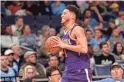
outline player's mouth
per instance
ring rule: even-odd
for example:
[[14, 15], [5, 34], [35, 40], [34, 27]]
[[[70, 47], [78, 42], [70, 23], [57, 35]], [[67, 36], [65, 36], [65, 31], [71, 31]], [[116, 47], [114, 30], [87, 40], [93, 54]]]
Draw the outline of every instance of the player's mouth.
[[61, 21], [62, 22], [66, 19], [62, 18]]

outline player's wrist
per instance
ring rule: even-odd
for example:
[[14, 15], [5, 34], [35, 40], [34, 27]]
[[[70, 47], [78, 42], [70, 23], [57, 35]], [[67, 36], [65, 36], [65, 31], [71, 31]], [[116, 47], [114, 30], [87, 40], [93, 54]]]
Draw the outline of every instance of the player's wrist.
[[63, 48], [67, 48], [67, 44], [65, 44], [64, 43]]

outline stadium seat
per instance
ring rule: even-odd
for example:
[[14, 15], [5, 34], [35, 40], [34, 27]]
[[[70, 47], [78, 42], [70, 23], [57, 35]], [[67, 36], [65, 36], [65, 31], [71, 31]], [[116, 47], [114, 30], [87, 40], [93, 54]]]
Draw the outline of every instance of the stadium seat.
[[1, 13], [1, 14], [5, 14], [5, 7], [2, 5], [0, 9]]
[[34, 16], [23, 16], [24, 24], [34, 24], [35, 23]]
[[53, 24], [52, 22], [51, 27], [54, 28], [58, 33], [61, 27], [61, 24]]
[[120, 64], [124, 64], [124, 60], [116, 60], [116, 62]]
[[15, 20], [16, 16], [5, 16], [3, 20], [4, 22], [4, 24], [15, 24]]
[[118, 2], [120, 11], [124, 11], [124, 2], [122, 1], [120, 1]]
[[51, 27], [56, 29], [57, 32], [59, 32], [59, 30], [61, 27], [61, 18], [62, 17], [58, 16], [53, 15], [52, 17], [51, 15], [51, 20], [52, 24], [51, 22]]
[[60, 16], [56, 16], [55, 15], [51, 16], [52, 25], [53, 24], [61, 24], [61, 17]]
[[36, 16], [36, 24], [44, 24], [49, 25], [51, 23], [50, 18], [50, 17], [46, 15], [41, 15], [43, 16]]
[[110, 69], [111, 65], [95, 65], [95, 68], [94, 66], [96, 76], [99, 76], [110, 75]]
[[30, 28], [31, 28], [31, 32], [36, 34], [37, 32], [35, 26], [35, 24], [29, 24]]
[[37, 31], [40, 30], [41, 30], [42, 26], [47, 25], [51, 26], [49, 25], [51, 24], [41, 24], [43, 23], [39, 24], [36, 23], [36, 27]]
[[73, 4], [77, 2], [75, 1], [71, 0], [73, 1], [61, 1], [66, 5], [71, 5], [69, 4], [75, 5]]

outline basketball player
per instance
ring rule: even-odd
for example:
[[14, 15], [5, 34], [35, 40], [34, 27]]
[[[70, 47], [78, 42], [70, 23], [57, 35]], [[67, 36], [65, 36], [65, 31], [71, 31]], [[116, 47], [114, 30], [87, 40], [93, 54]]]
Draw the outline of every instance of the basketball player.
[[61, 22], [64, 26], [64, 33], [63, 40], [58, 39], [60, 38], [55, 38], [52, 40], [58, 44], [54, 46], [54, 47], [58, 46], [62, 48], [63, 48], [63, 49], [65, 56], [65, 71], [62, 77], [62, 81], [60, 82], [92, 82], [89, 80], [91, 80], [90, 63], [89, 55], [87, 54], [88, 50], [88, 47], [86, 37], [84, 31], [84, 29], [76, 24], [76, 20], [78, 19], [79, 15], [79, 9], [73, 5], [68, 5], [64, 10], [61, 16], [62, 19]]

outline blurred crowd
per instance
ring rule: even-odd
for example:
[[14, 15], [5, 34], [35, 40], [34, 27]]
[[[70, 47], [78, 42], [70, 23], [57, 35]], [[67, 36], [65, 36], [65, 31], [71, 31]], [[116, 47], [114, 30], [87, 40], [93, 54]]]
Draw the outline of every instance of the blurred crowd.
[[[75, 5], [80, 9], [80, 17], [77, 23], [83, 27], [85, 31], [86, 38], [87, 38], [90, 57], [91, 62], [91, 66], [93, 73], [93, 75], [95, 75], [94, 70], [94, 66], [97, 65], [111, 65], [118, 61], [124, 61], [124, 2], [122, 1], [77, 1], [79, 0], [73, 1], [50, 1], [44, 0], [46, 1], [2, 1], [1, 4], [1, 20], [2, 24], [1, 31], [1, 37], [6, 37], [4, 38], [11, 37], [17, 37], [17, 39], [18, 43], [14, 42], [7, 47], [5, 47], [7, 41], [5, 40], [1, 42], [5, 42], [6, 43], [2, 44], [1, 45], [1, 52], [0, 63], [1, 61], [0, 75], [2, 75], [2, 77], [6, 77], [4, 80], [8, 82], [11, 80], [13, 82], [17, 82], [13, 76], [16, 76], [20, 78], [25, 82], [29, 82], [30, 78], [34, 80], [33, 82], [35, 82], [35, 78], [47, 78], [52, 82], [59, 82], [60, 79], [62, 74], [62, 71], [64, 71], [64, 58], [61, 54], [61, 52], [56, 55], [51, 55], [51, 53], [46, 52], [44, 48], [43, 47], [45, 40], [51, 36], [56, 36], [62, 37], [63, 33], [63, 29], [62, 26], [58, 28], [60, 30], [59, 31], [49, 25], [43, 25], [40, 30], [36, 29], [36, 32], [33, 32], [30, 25], [24, 23], [23, 15], [24, 16], [40, 16], [44, 15], [53, 16], [61, 16], [62, 13], [65, 7], [70, 4]], [[5, 24], [4, 18], [8, 17], [6, 16], [16, 16], [15, 20], [15, 24]], [[12, 76], [12, 79], [8, 78]], [[108, 82], [107, 80], [103, 82]], [[116, 76], [116, 74], [112, 76]], [[115, 65], [118, 66], [119, 68], [119, 65]], [[121, 76], [122, 78], [122, 75], [118, 75]]]

